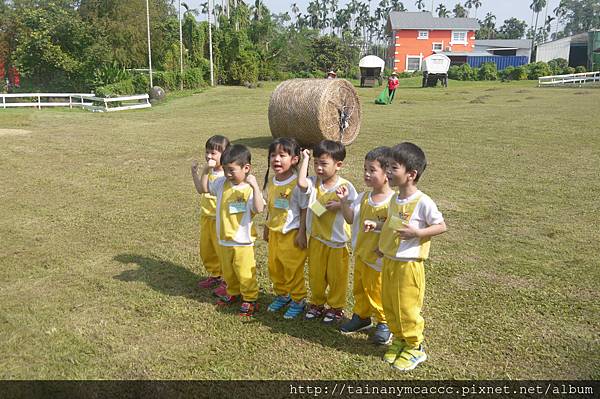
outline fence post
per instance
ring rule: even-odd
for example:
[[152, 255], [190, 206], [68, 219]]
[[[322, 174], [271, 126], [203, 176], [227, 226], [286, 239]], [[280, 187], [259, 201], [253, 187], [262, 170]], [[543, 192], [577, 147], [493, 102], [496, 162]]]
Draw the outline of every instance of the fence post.
[[72, 109], [72, 97], [73, 96], [69, 95], [69, 108]]
[[41, 97], [42, 96], [38, 95], [38, 109], [42, 110], [41, 109]]
[[3, 109], [6, 109], [5, 100], [5, 96], [2, 96], [3, 102]]

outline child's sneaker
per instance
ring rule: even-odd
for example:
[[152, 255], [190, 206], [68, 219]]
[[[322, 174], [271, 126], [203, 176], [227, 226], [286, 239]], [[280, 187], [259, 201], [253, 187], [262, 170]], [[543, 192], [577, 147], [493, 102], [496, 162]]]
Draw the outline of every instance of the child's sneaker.
[[379, 345], [386, 345], [390, 344], [393, 336], [387, 324], [385, 323], [378, 323], [375, 331], [371, 338], [372, 342]]
[[401, 352], [403, 351], [406, 346], [406, 344], [403, 340], [397, 339], [393, 341], [391, 345], [387, 351], [384, 355], [383, 360], [389, 364], [393, 364], [398, 357]]
[[305, 313], [304, 319], [305, 317], [305, 320], [314, 320], [320, 318], [323, 314], [324, 310], [324, 306], [322, 305], [316, 305], [312, 304], [309, 306], [309, 310]]
[[203, 289], [210, 289], [218, 285], [222, 282], [222, 280], [220, 276], [216, 276], [216, 277], [211, 276], [209, 277], [199, 281], [197, 285], [198, 285], [198, 288]]
[[412, 370], [419, 364], [425, 361], [428, 358], [421, 344], [418, 349], [410, 348], [405, 348], [397, 357], [392, 366], [394, 368], [401, 371], [408, 371]]
[[343, 318], [343, 309], [339, 308], [331, 308], [326, 311], [323, 319], [323, 323], [328, 324], [332, 324], [339, 321]]
[[216, 303], [216, 305], [221, 306], [226, 306], [230, 305], [234, 303], [239, 299], [239, 295], [229, 295], [225, 294], [227, 295], [220, 296]]
[[276, 312], [280, 310], [288, 304], [291, 300], [290, 296], [288, 295], [284, 295], [286, 296], [277, 296], [269, 306], [268, 306], [267, 310], [271, 312]]
[[283, 317], [285, 318], [283, 319], [294, 319], [304, 311], [306, 305], [306, 301], [307, 300], [303, 299], [297, 302], [295, 301], [292, 301], [285, 313]]
[[223, 279], [218, 286], [213, 290], [213, 295], [220, 297], [227, 295], [227, 284]]
[[343, 324], [340, 328], [340, 332], [343, 334], [350, 334], [365, 330], [371, 328], [372, 326], [371, 318], [360, 318], [357, 314], [353, 314], [352, 318], [347, 322]]
[[241, 306], [240, 309], [239, 316], [248, 318], [252, 317], [257, 310], [258, 310], [258, 306], [256, 302], [250, 302], [244, 301]]

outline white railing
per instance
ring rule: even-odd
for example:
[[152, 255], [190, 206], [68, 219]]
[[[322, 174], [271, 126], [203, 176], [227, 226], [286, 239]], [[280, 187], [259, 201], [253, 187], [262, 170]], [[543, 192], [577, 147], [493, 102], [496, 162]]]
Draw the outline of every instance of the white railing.
[[[148, 94], [109, 98], [97, 97], [92, 93], [0, 93], [1, 102], [0, 107], [3, 109], [17, 107], [34, 107], [40, 109], [43, 107], [80, 107], [95, 112], [107, 112], [124, 110], [151, 107]], [[63, 101], [54, 101], [59, 98]], [[23, 101], [28, 98], [30, 101]]]
[[538, 79], [538, 87], [547, 86], [576, 85], [580, 86], [586, 84], [600, 83], [600, 71], [595, 71], [597, 72], [593, 72], [570, 74], [539, 77]]

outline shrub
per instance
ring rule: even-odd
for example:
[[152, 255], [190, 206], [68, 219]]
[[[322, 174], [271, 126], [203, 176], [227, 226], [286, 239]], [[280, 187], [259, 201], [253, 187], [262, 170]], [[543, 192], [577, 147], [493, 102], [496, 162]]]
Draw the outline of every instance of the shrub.
[[547, 63], [540, 61], [541, 62], [532, 63], [527, 65], [527, 74], [529, 80], [536, 80], [540, 77], [552, 75], [552, 72], [549, 67]]
[[573, 67], [568, 66], [562, 70], [561, 73], [562, 74], [572, 74], [576, 73], [576, 69]]
[[501, 80], [512, 80], [511, 77], [511, 76], [514, 72], [515, 67], [513, 66], [509, 66], [505, 68], [505, 69], [498, 72], [498, 76], [499, 76]]
[[138, 94], [147, 93], [149, 90], [149, 78], [148, 74], [144, 73], [137, 73], [132, 76], [132, 81], [134, 88], [135, 93]]
[[196, 89], [205, 86], [205, 81], [203, 76], [204, 72], [202, 68], [189, 68], [184, 71], [183, 78], [183, 82], [184, 88], [189, 89]]
[[497, 80], [498, 76], [497, 65], [493, 62], [484, 62], [479, 69], [477, 76], [479, 80], [486, 80], [490, 81], [493, 80]]
[[586, 73], [587, 71], [585, 66], [579, 66], [575, 67], [575, 73]]
[[479, 72], [480, 68], [476, 67], [475, 66], [472, 70], [471, 79], [468, 80], [470, 80], [477, 81], [479, 77]]
[[527, 70], [524, 66], [519, 66], [514, 68], [512, 72], [510, 73], [509, 78], [511, 80], [526, 80], [528, 79], [528, 75]]
[[450, 67], [448, 71], [448, 78], [450, 79], [457, 80], [461, 80], [460, 77], [460, 68], [458, 65], [454, 65]]
[[547, 64], [552, 74], [557, 75], [561, 74], [565, 74], [568, 72], [564, 72], [569, 66], [568, 67], [568, 62], [566, 59], [562, 58], [557, 58], [555, 59], [549, 60]]
[[136, 94], [132, 78], [131, 78], [118, 82], [98, 87], [94, 90], [96, 95], [102, 97], [114, 97], [126, 95], [131, 95]]

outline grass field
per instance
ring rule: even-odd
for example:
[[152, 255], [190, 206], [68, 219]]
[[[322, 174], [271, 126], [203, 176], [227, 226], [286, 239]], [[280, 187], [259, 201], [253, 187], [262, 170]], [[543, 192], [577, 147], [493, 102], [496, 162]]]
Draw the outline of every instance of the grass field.
[[285, 320], [264, 310], [272, 297], [267, 272], [264, 241], [256, 245], [262, 310], [253, 322], [241, 323], [235, 310], [217, 310], [210, 295], [195, 289], [195, 282], [204, 275], [197, 256], [199, 207], [190, 174], [191, 159], [200, 158], [205, 140], [212, 134], [223, 134], [252, 148], [257, 176], [263, 176], [270, 137], [267, 116], [268, 102], [274, 83], [258, 89], [220, 87], [187, 97], [174, 98], [151, 109], [108, 114], [62, 109], [0, 110], [0, 379], [565, 379], [600, 379], [599, 223], [600, 89], [537, 89], [534, 82], [450, 82], [450, 88], [422, 89], [411, 79], [403, 80], [394, 104], [386, 107], [372, 104], [380, 89], [359, 89], [364, 117], [359, 138], [348, 150], [347, 165], [342, 174], [362, 189], [362, 158], [369, 148], [410, 140], [424, 148], [430, 162], [419, 187], [436, 200], [446, 219], [450, 231], [432, 241], [432, 257], [426, 265], [427, 288], [425, 306], [427, 362], [406, 375], [394, 371], [380, 360], [385, 349], [367, 344], [366, 335], [347, 337], [317, 323]]

